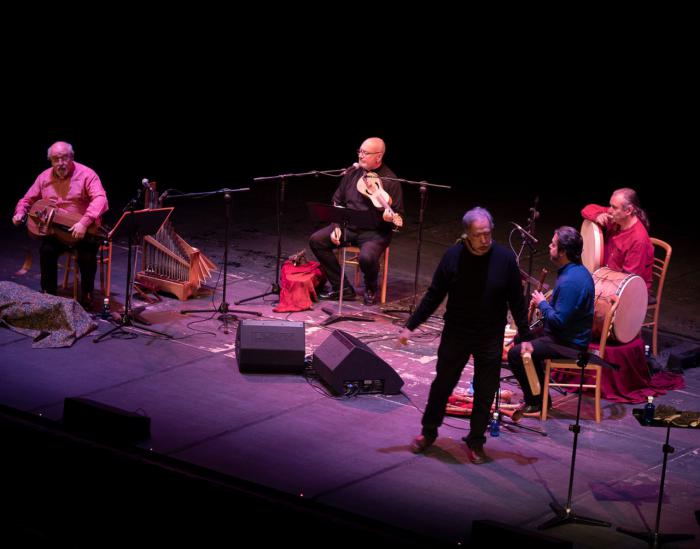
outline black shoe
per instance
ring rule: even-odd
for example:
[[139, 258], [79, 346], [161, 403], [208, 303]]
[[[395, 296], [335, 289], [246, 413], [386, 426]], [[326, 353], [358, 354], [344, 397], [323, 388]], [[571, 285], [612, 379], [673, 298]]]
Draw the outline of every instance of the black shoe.
[[424, 451], [434, 443], [435, 438], [430, 438], [425, 436], [421, 434], [413, 439], [410, 445], [410, 449], [412, 453], [421, 453]]
[[[540, 414], [542, 410], [542, 406], [541, 402], [537, 404], [527, 404], [519, 410], [524, 414]], [[548, 399], [548, 403], [547, 408], [549, 411], [552, 407], [552, 403], [551, 399]]]
[[81, 297], [79, 301], [80, 303], [86, 311], [88, 311], [92, 310], [93, 306], [93, 297], [91, 292], [86, 292], [81, 295]]
[[[324, 300], [338, 300], [340, 296], [339, 290], [334, 289], [322, 292], [318, 294], [319, 299]], [[356, 296], [355, 292], [352, 287], [345, 287], [343, 291], [343, 300], [354, 300]]]
[[474, 464], [477, 465], [489, 462], [490, 460], [484, 450], [482, 445], [478, 447], [468, 449], [469, 457], [470, 461]]
[[363, 300], [364, 304], [370, 306], [376, 304], [377, 299], [376, 292], [373, 290], [367, 289], [364, 293]]

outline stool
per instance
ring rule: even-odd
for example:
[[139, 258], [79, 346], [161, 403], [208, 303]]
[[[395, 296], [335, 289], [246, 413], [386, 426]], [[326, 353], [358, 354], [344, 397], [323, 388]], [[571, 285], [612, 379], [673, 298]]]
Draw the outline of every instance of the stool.
[[[594, 379], [592, 383], [582, 383], [581, 388], [594, 388], [595, 421], [600, 424], [601, 418], [601, 366], [589, 362], [584, 368], [582, 373], [576, 360], [564, 358], [545, 359], [545, 368], [541, 420], [546, 420], [550, 387], [579, 387], [579, 382], [559, 382], [551, 381], [551, 375], [553, 371], [569, 370], [577, 370], [585, 378], [593, 375]], [[589, 352], [597, 350], [600, 358], [604, 358], [608, 338], [612, 329], [614, 318], [619, 301], [616, 296], [610, 296], [611, 306], [606, 313], [599, 343], [595, 344], [591, 343], [588, 350]]]
[[[389, 246], [388, 245], [380, 258], [380, 274], [381, 278], [380, 293], [380, 303], [384, 304], [386, 299], [388, 276]], [[350, 265], [355, 266], [354, 284], [356, 288], [360, 283], [360, 274], [361, 272], [359, 262], [360, 247], [355, 246], [345, 246], [346, 254], [345, 266]], [[342, 248], [338, 248], [338, 262], [342, 261]]]
[[[100, 279], [100, 289], [105, 297], [110, 297], [111, 285], [111, 272], [112, 242], [110, 241], [105, 244], [99, 245], [97, 262], [99, 267]], [[66, 259], [62, 289], [68, 289], [69, 273], [73, 270], [73, 299], [78, 300], [78, 291], [80, 284], [79, 273], [79, 269], [76, 250], [72, 249], [64, 253]]]

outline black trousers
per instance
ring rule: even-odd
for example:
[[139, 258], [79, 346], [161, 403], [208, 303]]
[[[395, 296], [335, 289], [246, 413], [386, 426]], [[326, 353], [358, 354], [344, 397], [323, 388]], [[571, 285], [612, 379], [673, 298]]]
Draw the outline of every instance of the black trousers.
[[[355, 231], [348, 229], [346, 234], [348, 243], [360, 247], [359, 264], [365, 280], [365, 288], [376, 292], [379, 269], [379, 259], [391, 240], [391, 233], [384, 234], [373, 231]], [[330, 225], [313, 233], [309, 241], [309, 246], [325, 272], [330, 283], [334, 290], [338, 290], [340, 286], [340, 278], [341, 268], [334, 251], [338, 247], [329, 238], [335, 226]], [[352, 287], [346, 277], [344, 287]]]
[[60, 255], [72, 249], [77, 250], [77, 260], [80, 272], [81, 290], [83, 295], [94, 290], [94, 280], [97, 268], [97, 253], [99, 246], [97, 242], [82, 240], [70, 247], [51, 236], [42, 237], [40, 248], [41, 288], [47, 293], [55, 295], [57, 291], [57, 283], [58, 259]]
[[[531, 390], [524, 367], [523, 361], [521, 355], [521, 344], [517, 344], [508, 351], [508, 362], [511, 370], [521, 387], [526, 405], [542, 405], [542, 395], [534, 396]], [[532, 358], [541, 387], [544, 387], [544, 360], [550, 358], [563, 358], [562, 354], [554, 350], [550, 347], [550, 343], [564, 344], [555, 340], [552, 336], [546, 335], [534, 339], [530, 342], [533, 347]]]
[[437, 438], [438, 428], [442, 423], [445, 415], [448, 399], [458, 382], [470, 356], [474, 356], [474, 398], [467, 444], [470, 448], [482, 447], [486, 440], [485, 433], [490, 417], [490, 411], [499, 384], [504, 334], [503, 329], [495, 331], [467, 331], [445, 324], [439, 348], [435, 379], [431, 385], [428, 402], [422, 420], [422, 434], [429, 438]]

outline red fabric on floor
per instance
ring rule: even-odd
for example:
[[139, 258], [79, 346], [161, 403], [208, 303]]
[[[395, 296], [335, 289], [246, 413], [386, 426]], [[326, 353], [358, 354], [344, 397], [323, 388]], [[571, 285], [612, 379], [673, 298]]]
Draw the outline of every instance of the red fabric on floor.
[[[605, 349], [605, 360], [620, 367], [618, 371], [603, 367], [601, 383], [601, 398], [615, 402], [626, 403], [644, 403], [649, 395], [656, 396], [662, 395], [669, 391], [685, 387], [683, 375], [666, 372], [661, 372], [651, 376], [648, 369], [644, 349], [644, 342], [639, 336], [627, 344], [608, 344]], [[579, 374], [555, 372], [555, 380], [571, 383], [577, 383]], [[598, 349], [598, 344], [590, 344], [591, 352]], [[588, 377], [586, 382], [590, 382]]]
[[319, 262], [311, 261], [301, 265], [295, 265], [288, 260], [282, 265], [280, 276], [280, 300], [278, 306], [273, 309], [274, 312], [293, 312], [306, 310], [312, 308], [312, 300], [317, 301], [316, 288], [325, 283], [325, 274], [321, 271]]

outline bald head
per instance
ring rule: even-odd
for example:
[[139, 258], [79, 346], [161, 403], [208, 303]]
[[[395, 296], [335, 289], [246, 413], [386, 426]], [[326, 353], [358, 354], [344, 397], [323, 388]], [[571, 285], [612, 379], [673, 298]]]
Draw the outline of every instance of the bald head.
[[71, 144], [66, 142], [58, 141], [49, 147], [47, 155], [50, 161], [52, 157], [67, 156], [71, 159], [75, 158], [74, 157], [74, 152]]
[[380, 138], [376, 137], [372, 137], [365, 140], [358, 151], [359, 164], [365, 170], [370, 171], [378, 168], [382, 164], [383, 156], [385, 152], [385, 142]]
[[69, 143], [60, 141], [53, 144], [48, 150], [48, 158], [51, 163], [54, 173], [59, 179], [65, 179], [73, 172], [74, 166], [73, 157], [74, 159], [74, 154], [72, 146]]

